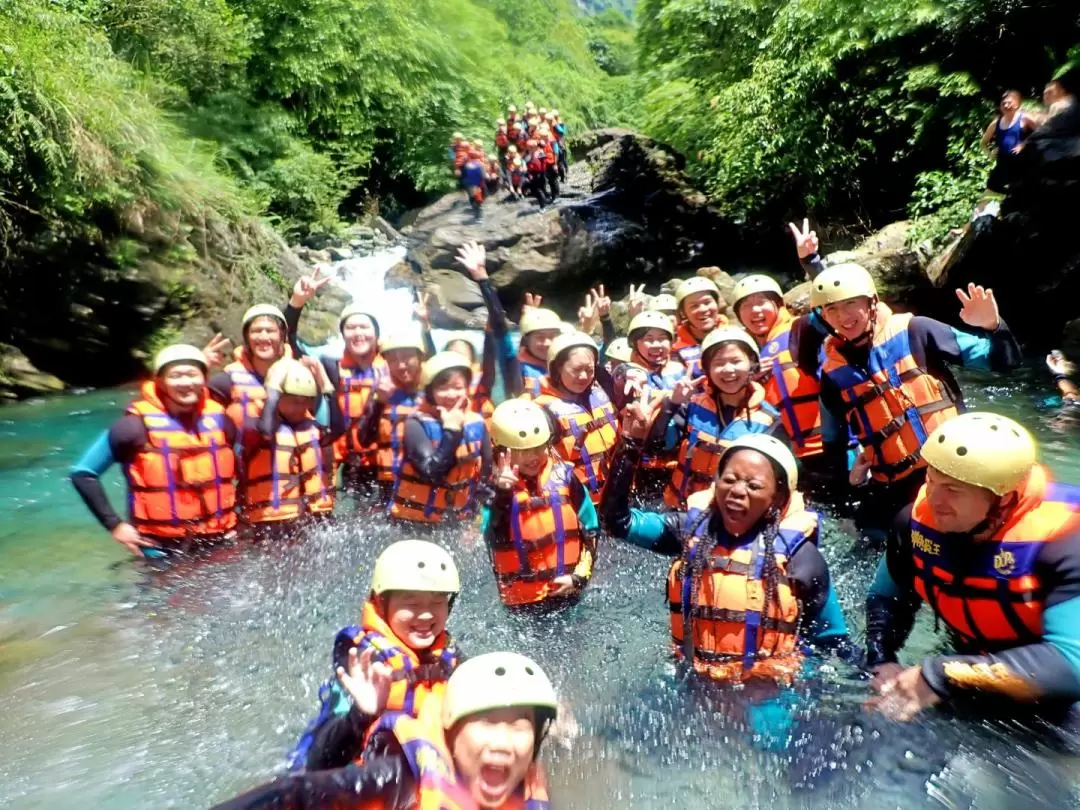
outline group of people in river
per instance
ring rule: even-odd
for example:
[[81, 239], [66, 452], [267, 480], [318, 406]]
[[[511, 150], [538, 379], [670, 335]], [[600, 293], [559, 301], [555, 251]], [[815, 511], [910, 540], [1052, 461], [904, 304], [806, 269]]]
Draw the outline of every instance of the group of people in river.
[[[218, 372], [228, 342], [218, 335], [204, 350], [181, 344], [161, 350], [137, 398], [73, 468], [72, 483], [107, 531], [136, 555], [172, 555], [247, 533], [263, 543], [332, 518], [340, 492], [350, 493], [365, 513], [380, 512], [406, 536], [379, 555], [357, 625], [342, 629], [333, 645], [335, 676], [323, 689], [321, 710], [292, 754], [293, 772], [222, 804], [221, 808], [364, 807], [540, 808], [549, 806], [538, 752], [560, 708], [551, 682], [534, 660], [507, 651], [465, 659], [446, 630], [461, 584], [445, 529], [479, 524], [500, 598], [507, 609], [543, 616], [578, 602], [602, 560], [601, 534], [673, 558], [664, 583], [673, 654], [692, 674], [719, 682], [792, 684], [815, 655], [854, 655], [849, 630], [821, 547], [821, 518], [814, 505], [858, 500], [855, 525], [886, 548], [866, 601], [866, 665], [877, 710], [903, 721], [938, 704], [996, 713], [1008, 709], [1060, 718], [1080, 696], [1080, 488], [1053, 481], [1028, 430], [1010, 418], [981, 410], [967, 412], [951, 365], [1007, 373], [1022, 357], [990, 289], [957, 290], [961, 327], [893, 310], [880, 299], [872, 274], [856, 263], [823, 264], [816, 235], [805, 223], [790, 226], [810, 286], [810, 311], [790, 312], [778, 280], [760, 273], [743, 277], [725, 295], [706, 273], [673, 283], [674, 293], [649, 296], [631, 286], [626, 335], [618, 336], [605, 287], [592, 289], [574, 324], [527, 294], [515, 345], [481, 245], [465, 243], [457, 257], [487, 302], [488, 320], [481, 357], [465, 339], [435, 347], [423, 305], [415, 322], [387, 323], [357, 300], [340, 312], [341, 356], [310, 350], [296, 336], [303, 307], [329, 279], [319, 271], [298, 281], [285, 310], [263, 303], [245, 313], [233, 359]], [[905, 667], [897, 662], [923, 602], [948, 631], [955, 650]], [[112, 510], [99, 478], [114, 461], [123, 468], [129, 492], [126, 520]], [[492, 401], [497, 368], [501, 368], [507, 398]]]
[[523, 112], [519, 113], [516, 105], [509, 105], [505, 117], [497, 119], [494, 137], [495, 153], [487, 152], [482, 139], [467, 140], [461, 132], [453, 133], [449, 153], [454, 173], [467, 196], [477, 221], [482, 220], [483, 203], [486, 197], [504, 187], [515, 201], [530, 196], [536, 200], [541, 210], [558, 197], [568, 169], [567, 128], [557, 109], [537, 108], [531, 100], [524, 105]]

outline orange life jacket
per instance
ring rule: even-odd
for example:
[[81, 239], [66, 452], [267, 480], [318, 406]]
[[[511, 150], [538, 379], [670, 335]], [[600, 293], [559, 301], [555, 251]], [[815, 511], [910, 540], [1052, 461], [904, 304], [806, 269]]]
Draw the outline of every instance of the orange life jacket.
[[897, 481], [924, 467], [921, 448], [927, 437], [937, 426], [958, 413], [948, 386], [917, 364], [912, 354], [908, 330], [911, 314], [893, 314], [886, 305], [879, 303], [875, 331], [867, 369], [852, 367], [839, 351], [840, 340], [833, 335], [826, 339], [822, 375], [828, 377], [840, 391], [850, 429], [870, 457], [872, 478], [882, 482]]
[[617, 420], [613, 405], [601, 387], [595, 381], [588, 392], [587, 407], [557, 390], [546, 376], [541, 382], [541, 393], [534, 400], [547, 410], [555, 420], [557, 429], [552, 445], [563, 459], [574, 465], [574, 470], [595, 503], [599, 502], [617, 438]]
[[432, 645], [419, 654], [398, 638], [380, 614], [372, 600], [367, 600], [362, 608], [361, 625], [353, 635], [352, 643], [360, 653], [370, 649], [374, 650], [373, 660], [387, 665], [392, 671], [392, 681], [385, 710], [404, 712], [415, 716], [429, 695], [442, 695], [447, 681], [460, 662], [460, 656], [449, 635], [445, 630], [438, 635]]
[[498, 150], [504, 150], [508, 148], [509, 144], [509, 133], [505, 127], [500, 127], [497, 131], [495, 137], [495, 144]]
[[204, 396], [192, 427], [188, 428], [169, 414], [161, 401], [155, 382], [146, 382], [141, 389], [141, 398], [128, 406], [126, 413], [141, 417], [148, 440], [124, 470], [129, 489], [131, 524], [143, 535], [158, 538], [185, 538], [217, 535], [231, 530], [236, 524], [235, 456], [225, 431], [227, 416], [223, 406]]
[[505, 605], [533, 604], [545, 600], [553, 589], [552, 579], [572, 573], [580, 560], [583, 540], [577, 510], [572, 503], [569, 486], [575, 471], [566, 461], [549, 458], [534, 483], [524, 479], [519, 480], [513, 492], [509, 522], [510, 536], [499, 538], [491, 544], [492, 562], [500, 596]]
[[[227, 409], [229, 415], [239, 429], [255, 429], [267, 397], [267, 392], [263, 384], [263, 380], [255, 371], [245, 347], [240, 345], [234, 349], [234, 361], [224, 367], [223, 371], [229, 375], [232, 384], [231, 391], [232, 403]], [[283, 358], [292, 358], [291, 347], [285, 344]]]
[[423, 403], [423, 393], [419, 391], [410, 393], [397, 389], [391, 395], [388, 402], [383, 405], [378, 426], [378, 444], [376, 455], [378, 472], [377, 477], [379, 481], [392, 482], [398, 477], [403, 457], [403, 430], [405, 420]]
[[332, 476], [332, 455], [323, 451], [321, 428], [312, 420], [304, 427], [297, 429], [282, 423], [271, 440], [264, 439], [245, 459], [245, 472], [242, 490], [242, 514], [247, 523], [261, 523], [291, 520], [306, 514], [327, 514], [333, 512], [334, 496]]
[[778, 408], [785, 428], [792, 442], [792, 450], [799, 459], [823, 453], [819, 397], [820, 387], [817, 377], [803, 372], [790, 350], [791, 329], [795, 321], [786, 308], [781, 306], [777, 320], [761, 348], [761, 369], [765, 377], [766, 400]]
[[360, 368], [347, 353], [338, 363], [339, 376], [338, 403], [347, 425], [346, 432], [334, 443], [335, 461], [339, 463], [347, 461], [357, 466], [367, 468], [374, 466], [377, 442], [364, 446], [359, 440], [359, 430], [362, 417], [379, 382], [389, 373], [385, 361], [380, 355], [376, 355], [368, 368]]
[[[693, 334], [688, 324], [684, 321], [677, 325], [674, 340], [672, 346], [672, 356], [677, 357], [687, 370], [687, 375], [693, 378], [702, 375], [700, 342]], [[717, 320], [717, 328], [727, 325], [728, 319], [721, 313]]]
[[[397, 519], [428, 523], [468, 518], [474, 513], [476, 505], [476, 485], [480, 477], [483, 444], [487, 429], [482, 416], [471, 412], [466, 415], [461, 440], [457, 448], [455, 464], [441, 481], [435, 483], [422, 480], [407, 458], [404, 458], [395, 485], [390, 507], [390, 515]], [[424, 404], [409, 417], [420, 422], [433, 447], [437, 448], [441, 442], [444, 430], [434, 408]]]
[[471, 409], [482, 416], [487, 424], [490, 424], [490, 418], [494, 411], [495, 406], [492, 400], [490, 391], [486, 386], [481, 384], [482, 370], [479, 366], [474, 365], [472, 371], [472, 381], [470, 385], [469, 401]]
[[[672, 640], [677, 656], [684, 657], [690, 652], [694, 671], [719, 680], [742, 680], [761, 677], [788, 683], [797, 675], [803, 657], [798, 650], [798, 623], [801, 609], [787, 574], [787, 562], [804, 542], [817, 542], [818, 514], [806, 511], [801, 497], [795, 492], [781, 520], [773, 545], [777, 577], [776, 593], [766, 608], [767, 587], [763, 539], [760, 534], [736, 546], [717, 542], [697, 584], [687, 574], [692, 569], [701, 543], [713, 531], [712, 488], [690, 495], [684, 531], [686, 545], [683, 556], [672, 564], [667, 578]], [[686, 626], [692, 626], [692, 643], [684, 636]]]
[[520, 346], [518, 354], [519, 365], [522, 376], [522, 390], [524, 394], [534, 398], [540, 394], [541, 384], [547, 373], [546, 367], [528, 353], [524, 346]]
[[726, 421], [718, 408], [713, 387], [707, 382], [705, 390], [692, 397], [687, 407], [686, 435], [679, 448], [678, 461], [664, 495], [665, 504], [673, 508], [681, 508], [691, 494], [708, 488], [712, 485], [722, 453], [736, 439], [751, 433], [763, 433], [769, 430], [779, 418], [777, 410], [765, 400], [764, 390], [757, 382], [750, 382], [750, 397], [746, 405], [736, 413], [731, 421]]
[[1037, 559], [1045, 544], [1075, 533], [1080, 527], [1080, 487], [1052, 482], [1044, 466], [1034, 467], [1015, 507], [991, 539], [983, 543], [942, 533], [926, 496], [927, 486], [921, 487], [912, 510], [911, 531], [915, 589], [942, 621], [970, 647], [986, 652], [1035, 643], [1042, 639], [1045, 591], [1036, 569]]
[[[416, 810], [476, 810], [477, 803], [458, 780], [457, 773], [441, 724], [441, 699], [426, 701], [417, 719], [403, 713], [385, 713], [373, 726], [368, 735], [388, 731], [394, 735], [401, 747], [417, 786]], [[530, 766], [522, 783], [497, 810], [551, 810], [542, 766], [537, 761]], [[360, 804], [361, 810], [381, 810], [385, 806], [382, 801]]]

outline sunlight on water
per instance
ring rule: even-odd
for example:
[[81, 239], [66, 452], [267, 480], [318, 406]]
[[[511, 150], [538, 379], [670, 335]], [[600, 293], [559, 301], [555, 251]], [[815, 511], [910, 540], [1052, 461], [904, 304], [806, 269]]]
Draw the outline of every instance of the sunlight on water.
[[[397, 535], [378, 518], [353, 514], [345, 502], [339, 522], [289, 546], [220, 548], [209, 558], [157, 571], [133, 563], [88, 516], [65, 480], [66, 468], [118, 413], [132, 392], [115, 389], [0, 409], [0, 736], [0, 806], [31, 810], [77, 806], [105, 810], [203, 807], [272, 776], [316, 707], [318, 683], [328, 675], [330, 643], [338, 627], [356, 620], [377, 552]], [[455, 549], [464, 585], [450, 624], [466, 654], [510, 648], [535, 656], [552, 676], [582, 732], [576, 739], [547, 746], [556, 808], [598, 808], [617, 804], [645, 808], [1021, 808], [1073, 806], [1077, 764], [1053, 738], [932, 713], [906, 727], [864, 713], [865, 684], [852, 669], [836, 661], [818, 662], [794, 690], [722, 689], [682, 677], [669, 660], [663, 559], [607, 540], [601, 545], [598, 572], [580, 605], [543, 619], [507, 614], [498, 601], [484, 549], [473, 531], [443, 539]], [[1035, 367], [1007, 380], [964, 374], [973, 407], [994, 407], [1036, 428], [1048, 461], [1064, 480], [1080, 481], [1077, 434], [1051, 431], [1042, 401], [1051, 382]], [[863, 547], [831, 519], [823, 540], [848, 618], [861, 633], [861, 603], [879, 552]], [[357, 260], [342, 283], [395, 317], [408, 317], [408, 293], [371, 299], [389, 265]], [[940, 643], [924, 614], [904, 658], [911, 663]], [[122, 503], [121, 479], [114, 471], [107, 482], [115, 504]]]

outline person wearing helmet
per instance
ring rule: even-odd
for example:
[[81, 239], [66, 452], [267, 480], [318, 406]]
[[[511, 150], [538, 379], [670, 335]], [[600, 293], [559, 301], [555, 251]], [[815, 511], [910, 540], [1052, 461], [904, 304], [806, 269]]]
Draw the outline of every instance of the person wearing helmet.
[[394, 483], [398, 478], [403, 457], [403, 436], [404, 422], [412, 412], [424, 402], [424, 392], [421, 384], [422, 366], [425, 356], [432, 351], [430, 332], [413, 321], [381, 337], [379, 345], [381, 353], [387, 364], [388, 376], [378, 382], [358, 430], [359, 442], [376, 444], [376, 478], [379, 490], [378, 501], [383, 504], [389, 503]]
[[666, 601], [670, 606], [671, 636], [675, 654], [700, 674], [722, 681], [760, 679], [789, 684], [801, 668], [803, 644], [838, 648], [847, 642], [847, 629], [826, 563], [818, 547], [818, 514], [806, 511], [798, 490], [797, 462], [785, 443], [768, 435], [746, 434], [734, 440], [720, 453], [711, 485], [690, 495], [682, 509], [657, 513], [630, 508], [630, 490], [643, 452], [651, 418], [648, 405], [631, 407], [600, 510], [605, 528], [613, 537], [676, 559], [669, 570]]
[[761, 353], [761, 380], [765, 388], [766, 400], [780, 411], [782, 422], [805, 474], [810, 467], [818, 478], [830, 478], [829, 471], [820, 469], [823, 451], [818, 376], [819, 354], [826, 332], [814, 325], [819, 316], [812, 314], [793, 317], [784, 304], [783, 291], [771, 276], [756, 274], [744, 278], [735, 285], [733, 310], [740, 323], [754, 337]]
[[834, 472], [834, 484], [843, 484], [849, 429], [863, 448], [847, 478], [852, 486], [861, 488], [856, 526], [873, 535], [887, 530], [894, 516], [914, 498], [925, 477], [925, 464], [919, 453], [928, 433], [963, 409], [962, 393], [947, 365], [1002, 371], [1017, 367], [1022, 359], [1019, 345], [1000, 317], [993, 292], [970, 283], [967, 292], [956, 290], [962, 304], [959, 318], [977, 331], [962, 331], [930, 318], [895, 313], [878, 299], [874, 279], [861, 265], [847, 263], [829, 267], [812, 281], [811, 302], [832, 332], [826, 339], [820, 375], [823, 440], [827, 463]]
[[[534, 396], [539, 394], [541, 381], [547, 373], [547, 361], [548, 351], [552, 343], [563, 331], [563, 322], [559, 315], [552, 310], [530, 305], [530, 300], [534, 298], [528, 293], [526, 305], [523, 309], [519, 325], [521, 336], [518, 357], [522, 385], [520, 389], [514, 388], [513, 393], [524, 393]], [[508, 376], [508, 380], [514, 379]]]
[[783, 426], [777, 410], [766, 401], [763, 387], [754, 380], [759, 364], [758, 346], [751, 336], [738, 327], [722, 327], [709, 333], [702, 345], [701, 363], [706, 373], [697, 378], [685, 377], [679, 381], [661, 407], [650, 438], [650, 447], [658, 443], [671, 444], [670, 431], [675, 430], [678, 460], [664, 493], [664, 501], [670, 508], [681, 509], [691, 494], [708, 488], [714, 479], [720, 455], [733, 440], [751, 433], [783, 434]]
[[466, 194], [468, 202], [474, 216], [475, 222], [480, 223], [483, 219], [483, 205], [485, 197], [485, 189], [487, 181], [487, 165], [481, 149], [474, 145], [468, 152], [460, 173], [462, 187]]
[[453, 173], [457, 179], [459, 188], [464, 188], [464, 184], [462, 176], [465, 164], [469, 160], [469, 156], [473, 146], [469, 141], [463, 138], [458, 141], [454, 147], [453, 158]]
[[677, 317], [678, 305], [674, 295], [666, 293], [662, 293], [651, 297], [648, 306], [648, 311], [660, 312], [669, 316], [672, 320], [673, 328], [677, 325], [678, 321]]
[[[124, 415], [103, 432], [71, 469], [70, 480], [87, 507], [114, 539], [134, 555], [152, 557], [232, 536], [236, 525], [236, 462], [233, 449], [238, 431], [222, 405], [207, 396], [206, 381], [208, 363], [202, 350], [184, 343], [162, 348], [153, 361], [154, 378], [141, 386], [139, 397], [126, 408]], [[129, 519], [121, 519], [112, 508], [100, 478], [116, 462], [121, 463], [128, 489]]]
[[547, 182], [547, 156], [543, 145], [531, 131], [526, 142], [525, 162], [527, 173], [527, 178], [530, 194], [537, 200], [539, 208], [543, 212], [550, 201], [545, 190]]
[[559, 197], [558, 154], [557, 142], [552, 133], [547, 123], [540, 123], [537, 129], [538, 148], [543, 151], [543, 172], [549, 191], [549, 201], [553, 202]]
[[559, 711], [556, 694], [549, 678], [535, 662], [519, 653], [497, 652], [481, 655], [460, 664], [449, 679], [443, 697], [426, 700], [418, 717], [396, 711], [383, 714], [368, 736], [360, 760], [345, 767], [290, 776], [273, 781], [216, 806], [213, 810], [260, 810], [271, 807], [283, 810], [323, 807], [379, 807], [406, 810], [410, 808], [483, 808], [487, 810], [546, 810], [550, 807], [544, 774], [537, 755]]
[[500, 453], [495, 473], [495, 496], [484, 511], [482, 531], [489, 550], [500, 597], [507, 606], [564, 604], [578, 596], [591, 579], [599, 530], [595, 507], [580, 480], [575, 476], [573, 465], [557, 457], [551, 450], [551, 428], [546, 412], [533, 401], [513, 398], [498, 405], [492, 418], [492, 438]]
[[293, 529], [299, 520], [330, 518], [334, 509], [333, 445], [345, 430], [344, 420], [322, 366], [316, 359], [307, 357], [298, 360], [287, 358], [273, 365], [266, 377], [267, 400], [256, 429], [245, 429], [239, 437], [243, 452], [240, 507], [241, 518], [261, 538], [268, 538]]
[[568, 132], [566, 124], [562, 121], [558, 110], [551, 110], [552, 122], [552, 130], [554, 134], [558, 148], [558, 173], [560, 182], [565, 182], [566, 176], [568, 169], [568, 149], [566, 143], [567, 132]]
[[320, 710], [288, 757], [291, 772], [322, 770], [346, 766], [361, 755], [366, 734], [379, 715], [386, 711], [416, 715], [431, 695], [442, 696], [448, 679], [463, 658], [445, 626], [460, 589], [459, 573], [451, 555], [440, 546], [422, 539], [406, 539], [390, 544], [375, 561], [369, 596], [361, 608], [360, 624], [344, 627], [335, 637], [330, 661], [334, 674], [320, 689]]
[[606, 344], [604, 351], [605, 363], [609, 371], [613, 371], [616, 366], [623, 364], [628, 364], [632, 362], [632, 351], [627, 338], [619, 337]]
[[586, 487], [594, 503], [598, 502], [602, 491], [610, 456], [616, 441], [617, 418], [610, 398], [597, 380], [599, 349], [591, 337], [579, 332], [566, 332], [552, 341], [548, 351], [548, 375], [541, 379], [540, 392], [534, 399], [549, 415], [553, 426], [554, 448], [560, 457], [574, 466], [576, 475]]
[[504, 161], [504, 165], [512, 197], [516, 200], [520, 200], [524, 197], [523, 184], [526, 168], [516, 144], [511, 144], [508, 148]]
[[519, 122], [519, 114], [516, 105], [511, 104], [507, 106], [506, 122], [508, 127], [511, 131], [516, 127]]
[[[387, 364], [378, 351], [379, 325], [377, 318], [363, 305], [355, 301], [344, 307], [337, 324], [345, 346], [341, 355], [307, 347], [296, 337], [292, 344], [302, 356], [315, 357], [322, 365], [324, 373], [336, 392], [337, 403], [345, 422], [345, 431], [334, 445], [334, 464], [342, 470], [342, 487], [345, 491], [370, 499], [376, 495], [376, 456], [377, 444], [373, 441], [363, 444], [359, 437], [364, 416], [379, 384], [390, 376]], [[333, 277], [317, 265], [313, 274], [299, 279], [284, 313], [290, 335], [297, 335], [303, 306]]]
[[293, 357], [297, 353], [291, 344], [285, 315], [275, 305], [259, 304], [248, 309], [242, 317], [242, 343], [234, 349], [234, 360], [210, 378], [207, 387], [210, 395], [225, 407], [239, 429], [253, 429], [261, 415], [267, 396], [264, 379], [271, 366], [281, 359]]
[[510, 132], [507, 120], [499, 118], [497, 122], [497, 127], [495, 135], [495, 142], [498, 159], [498, 164], [500, 168], [500, 174], [505, 163], [507, 152], [510, 145]]
[[684, 366], [689, 376], [696, 377], [702, 375], [701, 356], [701, 343], [712, 330], [727, 324], [727, 318], [721, 313], [724, 303], [716, 284], [705, 276], [695, 276], [680, 283], [676, 289], [676, 315], [680, 322], [677, 327], [672, 351]]
[[425, 362], [422, 374], [424, 401], [405, 421], [402, 434], [403, 458], [399, 473], [395, 480], [389, 513], [395, 519], [430, 524], [471, 518], [476, 512], [479, 482], [489, 480], [491, 465], [491, 450], [484, 418], [471, 410], [470, 391], [472, 369], [468, 360], [458, 352], [440, 352]]
[[[1035, 439], [1015, 420], [977, 410], [954, 417], [933, 429], [921, 450], [928, 472], [914, 502], [899, 513], [867, 600], [867, 665], [875, 671], [873, 685], [879, 693], [878, 708], [893, 718], [907, 720], [931, 705], [950, 704], [991, 711], [1032, 712], [1057, 720], [1080, 698], [1080, 491], [1080, 487], [1054, 482], [1047, 468], [1038, 463]], [[929, 604], [937, 621], [947, 629], [955, 653], [929, 656], [916, 666], [902, 668], [896, 661], [923, 601]]]
[[677, 359], [672, 357], [672, 342], [674, 338], [674, 328], [669, 317], [661, 312], [646, 311], [640, 313], [633, 318], [629, 326], [628, 342], [632, 352], [631, 361], [647, 370], [649, 383], [656, 391], [669, 391], [673, 389], [677, 381], [685, 377], [687, 369]]

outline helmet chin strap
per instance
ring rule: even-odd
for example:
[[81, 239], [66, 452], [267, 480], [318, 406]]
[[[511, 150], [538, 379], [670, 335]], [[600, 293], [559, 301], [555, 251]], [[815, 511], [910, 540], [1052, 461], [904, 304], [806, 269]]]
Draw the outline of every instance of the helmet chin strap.
[[969, 533], [973, 539], [980, 540], [990, 539], [1004, 524], [1017, 499], [1015, 491], [999, 497], [997, 501], [992, 505], [985, 518], [976, 525]]

